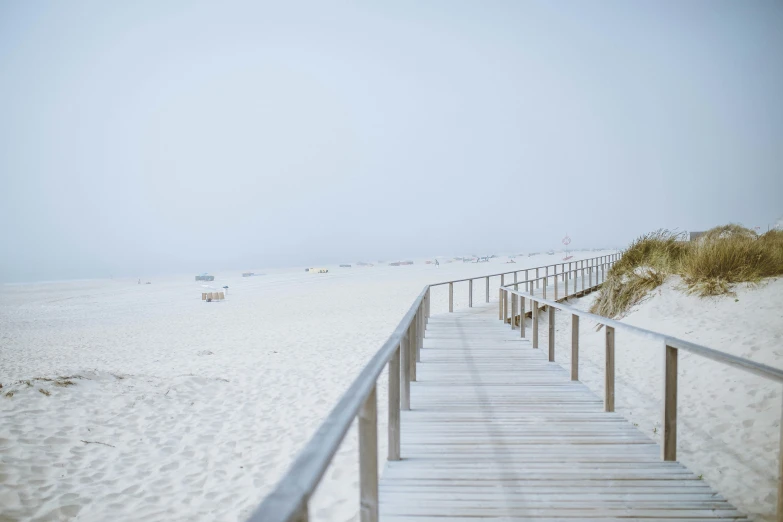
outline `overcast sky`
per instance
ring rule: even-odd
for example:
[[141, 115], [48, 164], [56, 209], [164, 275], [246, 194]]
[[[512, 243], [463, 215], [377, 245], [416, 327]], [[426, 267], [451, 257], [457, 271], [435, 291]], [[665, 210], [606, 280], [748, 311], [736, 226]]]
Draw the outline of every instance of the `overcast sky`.
[[285, 266], [467, 253], [520, 252], [558, 247], [567, 232], [574, 247], [621, 246], [642, 233], [662, 227], [693, 231], [732, 221], [765, 228], [783, 214], [783, 1], [527, 2], [390, 1], [386, 2], [56, 2], [9, 0], [0, 5], [0, 281], [18, 281]]

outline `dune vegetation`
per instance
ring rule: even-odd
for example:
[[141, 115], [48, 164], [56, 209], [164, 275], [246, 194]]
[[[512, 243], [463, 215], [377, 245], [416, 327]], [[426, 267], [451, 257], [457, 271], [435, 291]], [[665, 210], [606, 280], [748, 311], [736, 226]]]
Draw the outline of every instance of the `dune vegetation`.
[[740, 283], [758, 283], [764, 278], [783, 275], [783, 230], [772, 230], [762, 235], [735, 223], [711, 229], [695, 241], [686, 241], [684, 235], [665, 230], [659, 230], [639, 237], [624, 252], [620, 260], [611, 268], [597, 298], [591, 307], [592, 312], [608, 317], [621, 317], [665, 281], [669, 275], [680, 275], [686, 291], [703, 297], [727, 294], [731, 295], [733, 286]]

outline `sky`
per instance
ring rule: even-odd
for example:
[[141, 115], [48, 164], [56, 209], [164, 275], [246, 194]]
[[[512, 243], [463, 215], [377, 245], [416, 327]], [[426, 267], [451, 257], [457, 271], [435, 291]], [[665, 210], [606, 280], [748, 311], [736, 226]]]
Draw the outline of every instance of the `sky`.
[[449, 255], [539, 251], [558, 247], [567, 233], [573, 248], [621, 247], [643, 233], [658, 229], [699, 230], [733, 221], [764, 229], [783, 215], [783, 1], [564, 1], [190, 2], [8, 1], [0, 3], [0, 281], [7, 282], [211, 271]]

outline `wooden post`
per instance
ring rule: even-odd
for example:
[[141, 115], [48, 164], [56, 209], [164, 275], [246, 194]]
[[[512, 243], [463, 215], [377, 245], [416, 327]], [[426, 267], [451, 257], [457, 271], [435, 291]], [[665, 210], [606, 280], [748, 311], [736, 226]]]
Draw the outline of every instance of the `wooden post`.
[[426, 319], [425, 326], [428, 322], [429, 318], [431, 314], [431, 305], [430, 307], [431, 299], [431, 288], [432, 287], [428, 286], [426, 294], [426, 304], [427, 302], [426, 311]]
[[359, 436], [360, 493], [360, 522], [378, 522], [378, 454], [377, 431], [377, 410], [376, 389], [374, 385], [360, 410], [358, 422]]
[[547, 279], [545, 279], [544, 284], [542, 291], [543, 298], [546, 299], [547, 295], [547, 291], [546, 293], [547, 287]]
[[400, 396], [400, 406], [402, 410], [410, 411], [410, 393], [411, 371], [409, 343], [409, 338], [407, 332], [402, 338], [400, 344], [401, 385]]
[[585, 274], [584, 267], [582, 267], [581, 270], [581, 282], [582, 294], [584, 294], [585, 288]]
[[554, 300], [557, 301], [558, 297], [558, 283], [557, 278], [555, 275], [554, 282]]
[[389, 381], [388, 404], [388, 460], [393, 461], [400, 460], [400, 380], [400, 347], [398, 346], [389, 362]]
[[521, 337], [524, 338], [525, 336], [525, 297], [520, 295], [520, 323]]
[[503, 291], [501, 287], [499, 290], [499, 298], [498, 302], [499, 310], [499, 320], [503, 320], [503, 301], [502, 297]]
[[485, 279], [486, 285], [486, 303], [489, 303], [490, 301], [489, 279], [489, 277], [486, 277]]
[[538, 303], [535, 301], [531, 301], [532, 307], [532, 323], [533, 348], [538, 348]]
[[578, 371], [579, 349], [579, 316], [572, 313], [572, 336], [571, 359], [571, 381], [578, 381]]
[[511, 328], [513, 331], [516, 327], [515, 322], [515, 317], [517, 313], [517, 309], [518, 299], [516, 294], [511, 294]]
[[509, 294], [508, 290], [504, 289], [503, 294], [504, 303], [503, 308], [504, 312], [503, 313], [503, 321], [505, 322], [508, 317], [509, 313]]
[[501, 282], [500, 287], [505, 286], [504, 280], [505, 278], [505, 274], [500, 274]]
[[549, 323], [548, 327], [549, 335], [548, 341], [549, 355], [549, 361], [554, 363], [555, 359], [555, 311], [554, 307], [550, 306], [548, 308], [548, 317]]
[[449, 313], [453, 312], [453, 282], [449, 282]]
[[779, 455], [778, 478], [777, 512], [777, 516], [776, 518], [777, 522], [783, 522], [783, 410], [781, 413], [780, 434]]
[[540, 286], [539, 272], [539, 268], [536, 268], [536, 288], [539, 288]]
[[423, 345], [423, 339], [424, 333], [421, 321], [422, 311], [420, 306], [415, 317], [416, 325], [416, 361], [417, 363], [421, 361], [421, 356], [420, 352]]
[[469, 278], [469, 307], [473, 307], [473, 280]]
[[[516, 270], [513, 274], [513, 281], [516, 286], [517, 280], [517, 273]], [[515, 290], [517, 289], [515, 285]]]
[[664, 367], [664, 378], [663, 403], [662, 419], [663, 423], [662, 438], [662, 459], [665, 461], [676, 461], [677, 439], [677, 398], [678, 376], [678, 349], [667, 345], [665, 346]]
[[415, 325], [413, 320], [409, 326], [407, 338], [408, 340], [408, 344], [410, 375], [410, 381], [415, 383], [416, 379], [416, 365], [415, 342]]
[[549, 278], [549, 266], [546, 266], [545, 268], [544, 287], [545, 289], [548, 284]]
[[606, 340], [605, 345], [605, 407], [605, 412], [614, 412], [615, 392], [614, 393], [615, 377], [615, 331], [613, 327], [605, 326], [606, 331], [605, 336]]

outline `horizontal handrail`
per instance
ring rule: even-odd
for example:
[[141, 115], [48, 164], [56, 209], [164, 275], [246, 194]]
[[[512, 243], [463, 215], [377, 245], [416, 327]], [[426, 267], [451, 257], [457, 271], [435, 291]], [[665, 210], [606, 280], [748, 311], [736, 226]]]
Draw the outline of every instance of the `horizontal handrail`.
[[518, 296], [527, 298], [538, 303], [558, 309], [583, 318], [589, 319], [599, 324], [618, 329], [627, 330], [646, 338], [663, 341], [666, 345], [681, 349], [734, 367], [742, 369], [779, 382], [783, 382], [783, 370], [766, 365], [747, 359], [739, 357], [685, 340], [625, 323], [620, 321], [577, 309], [571, 306], [535, 295], [527, 292], [504, 288], [504, 290]]
[[[307, 511], [306, 504], [332, 460], [348, 430], [368, 397], [375, 388], [378, 377], [400, 346], [422, 307], [430, 287], [425, 286], [393, 332], [352, 383], [303, 449], [277, 485], [265, 498], [248, 520], [254, 522], [286, 522], [292, 520], [307, 520], [300, 514]], [[377, 454], [371, 458], [377, 458]]]
[[507, 275], [521, 272], [527, 270], [545, 269], [562, 265], [566, 263], [573, 262], [589, 261], [596, 260], [613, 255], [614, 254], [607, 254], [603, 255], [579, 260], [568, 261], [564, 261], [557, 263], [535, 267], [520, 268], [518, 269], [505, 272], [478, 276], [431, 284], [428, 286], [433, 287], [440, 286], [452, 283], [456, 283], [480, 279]]
[[[555, 362], [555, 309], [571, 314], [571, 380], [578, 381], [579, 363], [579, 328], [580, 318], [585, 318], [605, 327], [604, 408], [606, 412], [614, 412], [615, 404], [615, 329], [625, 330], [642, 337], [661, 342], [664, 357], [662, 411], [663, 424], [662, 429], [661, 456], [664, 461], [676, 461], [677, 450], [678, 352], [682, 350], [783, 384], [783, 370], [658, 332], [649, 330], [578, 309], [560, 302], [537, 296], [531, 292], [500, 286], [500, 319], [506, 322], [509, 296], [511, 300], [511, 329], [515, 328], [515, 316], [518, 308], [520, 312], [520, 334], [525, 338], [525, 299], [530, 300], [532, 312], [532, 347], [538, 349], [539, 311], [541, 304], [548, 308], [549, 335], [548, 340], [549, 362]], [[781, 423], [778, 477], [776, 521], [783, 522], [783, 418]], [[527, 288], [533, 288], [533, 284], [527, 284]], [[596, 281], [596, 287], [602, 284]]]

